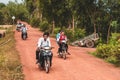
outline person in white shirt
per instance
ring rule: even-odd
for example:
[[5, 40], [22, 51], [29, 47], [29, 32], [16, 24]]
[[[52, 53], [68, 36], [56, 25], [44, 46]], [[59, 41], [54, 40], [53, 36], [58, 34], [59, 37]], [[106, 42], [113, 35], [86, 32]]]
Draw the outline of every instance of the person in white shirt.
[[23, 34], [26, 34], [26, 37], [28, 37], [27, 32], [27, 28], [25, 24], [24, 24], [22, 28], [21, 26], [21, 32], [22, 32], [21, 36], [23, 39]]
[[[49, 33], [45, 32], [43, 35], [43, 37], [39, 38], [37, 46], [36, 55], [36, 61], [37, 59], [36, 65], [39, 61], [38, 62], [39, 56], [40, 53], [40, 60], [42, 63], [43, 57], [42, 58], [42, 53], [41, 49], [45, 47], [51, 47], [51, 41], [50, 43]], [[52, 62], [52, 56], [51, 54], [51, 59], [50, 59]]]

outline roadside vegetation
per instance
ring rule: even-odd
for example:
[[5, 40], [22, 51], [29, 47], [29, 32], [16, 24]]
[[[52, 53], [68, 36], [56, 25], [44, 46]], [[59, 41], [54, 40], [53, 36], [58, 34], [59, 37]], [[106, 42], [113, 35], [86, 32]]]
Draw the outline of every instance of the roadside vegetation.
[[15, 45], [14, 32], [10, 29], [8, 29], [6, 33], [6, 36], [4, 38], [0, 38], [0, 80], [23, 80], [24, 77], [22, 73], [22, 69], [19, 56], [17, 51], [15, 47]]
[[109, 43], [107, 44], [100, 43], [97, 47], [96, 52], [90, 53], [96, 56], [105, 60], [106, 61], [116, 65], [116, 66], [120, 66], [120, 34], [116, 33], [112, 34], [112, 35]]

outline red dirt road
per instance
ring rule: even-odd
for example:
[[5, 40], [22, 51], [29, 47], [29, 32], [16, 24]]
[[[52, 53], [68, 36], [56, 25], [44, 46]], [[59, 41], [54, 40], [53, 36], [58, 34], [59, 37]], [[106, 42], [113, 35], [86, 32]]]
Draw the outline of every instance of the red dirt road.
[[36, 62], [35, 57], [35, 52], [38, 39], [42, 36], [42, 33], [37, 30], [39, 29], [36, 29], [29, 27], [28, 34], [28, 39], [24, 41], [25, 40], [22, 40], [20, 36], [22, 34], [19, 32], [15, 32], [16, 46], [16, 47], [19, 52], [19, 56], [20, 54], [21, 61], [23, 68], [23, 72], [25, 76], [25, 80], [120, 80], [120, 69], [119, 69], [108, 63], [106, 63], [102, 60], [95, 57], [86, 53], [89, 51], [93, 51], [96, 49], [83, 48], [79, 47], [69, 47], [69, 51], [71, 54], [72, 55], [68, 55], [66, 60], [59, 58], [58, 57], [56, 52], [58, 47], [55, 41], [55, 39], [51, 38], [52, 46], [53, 46], [56, 48], [52, 50], [54, 55], [53, 58], [53, 64], [50, 70], [50, 73], [48, 74], [45, 73], [45, 71], [39, 69], [37, 65], [34, 63]]

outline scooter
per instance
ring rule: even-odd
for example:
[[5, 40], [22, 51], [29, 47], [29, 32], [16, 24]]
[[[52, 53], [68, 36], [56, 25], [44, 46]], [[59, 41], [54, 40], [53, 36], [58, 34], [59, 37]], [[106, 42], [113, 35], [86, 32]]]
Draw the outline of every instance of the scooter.
[[52, 64], [51, 62], [52, 60], [52, 54], [51, 49], [53, 49], [53, 47], [45, 47], [41, 49], [40, 54], [42, 54], [38, 56], [40, 57], [38, 58], [42, 58], [40, 56], [42, 56], [43, 61], [42, 59], [42, 62], [41, 59], [39, 59], [39, 67], [45, 70], [47, 74], [48, 73], [49, 73], [50, 68]]
[[19, 33], [21, 30], [22, 24], [20, 23], [16, 25], [16, 29]]
[[62, 41], [61, 41], [60, 45], [61, 45], [60, 49], [59, 56], [65, 60], [66, 58], [67, 51], [66, 53], [67, 50], [66, 45], [66, 41], [64, 40]]
[[22, 36], [21, 34], [23, 40], [26, 40], [27, 38], [27, 33], [26, 32], [22, 32]]

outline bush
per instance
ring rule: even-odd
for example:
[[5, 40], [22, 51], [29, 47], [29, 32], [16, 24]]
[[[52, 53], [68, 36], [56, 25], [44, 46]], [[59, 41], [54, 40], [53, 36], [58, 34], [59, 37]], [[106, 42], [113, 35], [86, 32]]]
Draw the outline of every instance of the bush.
[[84, 29], [76, 28], [75, 27], [75, 31], [74, 35], [75, 39], [79, 39], [85, 37], [85, 33], [86, 33]]
[[85, 35], [85, 30], [84, 29], [76, 28], [74, 33], [73, 34], [73, 30], [69, 30], [65, 29], [65, 32], [68, 38], [71, 42], [79, 39], [84, 37]]
[[118, 64], [116, 63], [120, 63], [120, 45], [116, 45], [106, 44], [102, 44], [98, 46], [96, 52], [96, 54], [95, 55], [106, 60], [107, 61], [111, 63]]
[[40, 23], [40, 20], [35, 18], [33, 18], [30, 20], [30, 24], [34, 27], [38, 27]]
[[44, 21], [40, 23], [40, 30], [44, 32], [47, 32], [51, 33], [52, 31], [52, 26], [46, 21]]
[[56, 34], [60, 31], [58, 30], [62, 30], [59, 28], [55, 28], [54, 30], [54, 34]]
[[96, 53], [95, 51], [94, 54], [95, 55], [99, 57], [102, 58], [111, 63], [119, 65], [120, 63], [120, 42], [116, 40], [117, 38], [117, 36], [113, 35], [112, 36], [110, 40], [109, 44], [99, 44], [97, 47]]
[[65, 33], [70, 42], [74, 41], [75, 39], [74, 40], [74, 35], [72, 30], [67, 30], [66, 28]]

